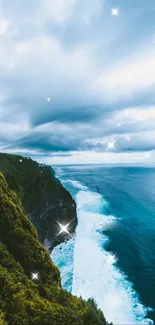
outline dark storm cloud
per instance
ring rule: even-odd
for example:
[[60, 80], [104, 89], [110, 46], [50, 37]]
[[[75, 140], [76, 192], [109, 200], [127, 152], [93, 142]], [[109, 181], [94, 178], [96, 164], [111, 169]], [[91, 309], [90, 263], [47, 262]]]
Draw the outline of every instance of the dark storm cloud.
[[31, 134], [26, 138], [17, 141], [17, 145], [19, 148], [28, 149], [32, 149], [41, 150], [44, 152], [53, 152], [62, 151], [77, 150], [78, 146], [78, 140], [74, 139], [75, 140], [71, 139], [71, 140], [64, 137], [64, 138], [54, 136], [56, 135], [49, 136], [49, 134], [38, 134], [38, 133], [35, 135], [31, 135]]

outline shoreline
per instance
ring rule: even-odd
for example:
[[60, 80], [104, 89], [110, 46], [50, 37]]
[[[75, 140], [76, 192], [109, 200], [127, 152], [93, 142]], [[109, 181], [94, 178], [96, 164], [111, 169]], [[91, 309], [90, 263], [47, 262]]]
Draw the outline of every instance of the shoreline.
[[[124, 314], [123, 309], [127, 309], [126, 313], [128, 313], [131, 307], [133, 315], [129, 317], [129, 321], [127, 322], [126, 318], [122, 320], [127, 324], [153, 324], [153, 320], [147, 318], [148, 308], [141, 304], [138, 293], [133, 288], [132, 284], [126, 279], [126, 275], [121, 272], [117, 265], [117, 260], [115, 265], [113, 258], [107, 250], [101, 251], [97, 248], [96, 243], [92, 244], [92, 238], [87, 234], [90, 223], [95, 226], [98, 232], [97, 222], [106, 222], [105, 215], [97, 213], [91, 211], [86, 214], [85, 208], [83, 211], [84, 205], [92, 204], [92, 199], [88, 197], [92, 194], [95, 200], [99, 198], [105, 202], [103, 197], [97, 192], [93, 192], [87, 187], [75, 179], [77, 178], [71, 179], [68, 175], [64, 176], [68, 179], [64, 180], [64, 186], [71, 183], [75, 191], [76, 188], [76, 199], [78, 215], [78, 224], [76, 229], [76, 240], [74, 246], [73, 258], [67, 261], [63, 256], [68, 254], [66, 245], [62, 243], [60, 252], [58, 246], [55, 250], [55, 262], [62, 273], [62, 281], [64, 280], [65, 289], [67, 290], [67, 284], [71, 290], [71, 284], [67, 282], [68, 272], [71, 272], [72, 267], [71, 263], [73, 263], [73, 279], [71, 292], [75, 295], [81, 296], [86, 300], [93, 296], [92, 293], [94, 293], [102, 287], [105, 293], [110, 290], [108, 283], [113, 280], [113, 285], [117, 287], [117, 290], [112, 294], [111, 298], [112, 300], [113, 294], [120, 299], [124, 295], [126, 302], [122, 310], [122, 318]], [[99, 261], [103, 261], [104, 269], [107, 259], [112, 258], [110, 267], [111, 277], [109, 279], [109, 270], [104, 274], [105, 282], [101, 278], [100, 282], [96, 275], [90, 274], [90, 282], [93, 275], [93, 280], [92, 285], [94, 286], [90, 294], [88, 294], [86, 284], [88, 281], [89, 273], [84, 270], [82, 271], [80, 267], [81, 263], [83, 266], [83, 270], [85, 267], [85, 259], [88, 263], [89, 258], [87, 253], [91, 250], [93, 259], [93, 250], [96, 251], [94, 258], [94, 263], [90, 267], [91, 270]], [[119, 318], [118, 321], [114, 321], [111, 316], [114, 311], [109, 301], [109, 307], [111, 310], [109, 316], [106, 310], [106, 299], [103, 305], [102, 304], [103, 296], [99, 302], [99, 296], [97, 296], [97, 305], [104, 313], [106, 318], [116, 324], [121, 323]], [[88, 250], [83, 250], [86, 245], [86, 238], [90, 238]], [[61, 255], [64, 265], [66, 262], [66, 268], [60, 266], [61, 262]], [[115, 218], [111, 215], [111, 221], [109, 220], [107, 215], [107, 222], [113, 222]], [[99, 204], [102, 203], [98, 201], [96, 208], [99, 212]], [[96, 238], [95, 232], [94, 234], [97, 241], [99, 240], [99, 232]], [[115, 283], [115, 277], [121, 280]], [[81, 235], [85, 231], [85, 235], [82, 239]], [[76, 274], [78, 274], [78, 280], [75, 281]], [[81, 221], [86, 223], [84, 228], [84, 223], [82, 227]], [[100, 260], [95, 260], [96, 256], [98, 256]], [[61, 179], [61, 174], [56, 176]], [[83, 261], [82, 255], [86, 257]], [[94, 225], [94, 218], [97, 218]], [[139, 312], [141, 308], [141, 317]], [[84, 200], [84, 192], [86, 196]], [[79, 198], [77, 202], [77, 194]], [[104, 239], [100, 241], [104, 243]], [[84, 272], [80, 275], [80, 271]], [[82, 291], [78, 291], [80, 287]], [[140, 318], [139, 322], [136, 321]], [[70, 191], [70, 192], [72, 196], [72, 191]], [[67, 272], [67, 266], [69, 270]], [[103, 270], [102, 266], [100, 270]], [[77, 234], [79, 238], [77, 239]], [[80, 282], [82, 284], [81, 288]], [[57, 259], [58, 265], [56, 262]], [[96, 272], [98, 272], [96, 268]], [[120, 313], [116, 313], [116, 315]]]

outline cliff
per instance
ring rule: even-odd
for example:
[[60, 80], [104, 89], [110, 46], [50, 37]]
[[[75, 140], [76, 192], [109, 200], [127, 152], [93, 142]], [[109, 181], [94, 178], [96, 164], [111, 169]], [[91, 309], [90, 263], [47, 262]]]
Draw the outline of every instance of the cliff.
[[76, 210], [76, 205], [69, 192], [64, 188], [56, 177], [54, 171], [48, 166], [41, 165], [29, 158], [25, 158], [15, 155], [4, 154], [0, 153], [0, 171], [2, 171], [9, 185], [10, 189], [15, 190], [21, 201], [27, 215], [37, 229], [40, 241], [49, 247], [56, 244], [64, 239], [65, 234], [63, 233], [53, 241], [60, 228], [55, 220], [63, 224], [68, 224], [70, 221], [69, 230], [70, 232], [74, 232], [77, 223]]
[[[0, 168], [4, 173], [0, 172], [0, 325], [108, 325], [101, 311], [96, 308], [92, 299], [86, 302], [80, 298], [75, 297], [61, 288], [60, 276], [59, 271], [52, 261], [47, 251], [39, 241], [37, 232], [34, 226], [28, 218], [25, 211], [30, 206], [33, 213], [37, 207], [36, 205], [33, 211], [32, 202], [36, 202], [38, 188], [35, 184], [46, 184], [42, 193], [47, 195], [48, 182], [46, 174], [50, 171], [45, 167], [40, 167], [37, 163], [30, 161], [31, 166], [35, 168], [30, 171], [27, 164], [21, 163], [22, 167], [17, 168], [17, 156], [3, 155], [0, 154], [0, 159], [1, 163]], [[72, 218], [71, 211], [76, 212], [72, 206], [73, 202], [70, 196], [52, 174], [50, 181], [58, 192], [54, 194], [54, 189], [51, 195], [55, 201], [50, 203], [52, 207], [52, 211], [56, 211], [56, 202], [63, 202], [63, 192], [66, 197], [68, 204], [70, 213], [69, 217], [65, 213], [67, 218]], [[33, 195], [31, 195], [24, 188], [26, 184], [30, 190], [30, 180], [32, 181]], [[31, 275], [36, 272], [40, 273], [38, 280], [33, 281]], [[39, 191], [39, 197], [40, 207], [44, 208], [41, 202], [41, 194]], [[40, 168], [45, 176], [45, 180], [43, 180], [43, 176], [39, 174]], [[38, 219], [38, 229], [41, 230]], [[55, 230], [50, 233], [53, 236]], [[12, 160], [16, 163], [12, 165]], [[67, 209], [67, 204], [63, 210]], [[28, 198], [26, 197], [26, 193], [28, 193]], [[6, 166], [3, 162], [6, 161]], [[45, 200], [43, 195], [43, 201]], [[24, 203], [25, 209], [23, 207]]]

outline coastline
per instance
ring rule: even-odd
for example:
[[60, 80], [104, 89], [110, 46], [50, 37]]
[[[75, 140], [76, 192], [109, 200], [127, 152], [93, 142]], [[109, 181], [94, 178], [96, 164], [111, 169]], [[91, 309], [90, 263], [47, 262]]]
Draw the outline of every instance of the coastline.
[[[1, 325], [13, 324], [15, 325], [19, 324], [46, 325], [61, 324], [66, 325], [70, 324], [75, 325], [108, 325], [108, 324], [102, 312], [96, 308], [94, 301], [91, 299], [87, 302], [82, 299], [72, 295], [63, 289], [61, 285], [61, 279], [59, 269], [53, 262], [44, 246], [39, 241], [38, 234], [36, 229], [28, 217], [23, 206], [24, 189], [26, 186], [27, 182], [31, 180], [31, 185], [34, 184], [34, 177], [37, 172], [37, 178], [35, 184], [38, 185], [42, 179], [44, 172], [39, 174], [40, 168], [37, 163], [23, 157], [19, 161], [19, 156], [9, 155], [5, 156], [0, 153], [0, 216], [0, 288], [1, 296], [0, 315]], [[37, 194], [40, 188], [35, 186], [35, 192], [33, 192], [34, 187], [29, 190], [30, 198], [35, 197], [31, 194]], [[46, 186], [43, 190], [47, 189], [47, 175], [45, 175], [44, 181]], [[68, 193], [65, 189], [61, 187], [61, 191]], [[55, 182], [54, 178], [54, 185], [59, 186]], [[49, 170], [46, 170], [50, 176]], [[57, 194], [61, 194], [59, 190]], [[35, 168], [30, 169], [30, 166]]]
[[0, 171], [2, 171], [7, 180], [10, 187], [12, 189], [17, 193], [30, 220], [34, 225], [38, 232], [40, 242], [49, 248], [49, 247], [53, 246], [53, 241], [56, 237], [54, 244], [55, 245], [65, 240], [65, 234], [62, 232], [58, 238], [56, 236], [59, 231], [59, 227], [55, 219], [60, 223], [68, 224], [72, 219], [73, 221], [70, 225], [70, 231], [74, 231], [77, 223], [76, 204], [68, 191], [64, 187], [56, 176], [54, 169], [50, 166], [38, 163], [30, 158], [14, 155], [0, 153]]
[[[55, 263], [59, 267], [61, 275], [63, 287], [74, 295], [81, 296], [86, 300], [93, 296], [98, 307], [103, 311], [108, 321], [111, 321], [115, 324], [152, 324], [152, 320], [147, 318], [148, 308], [141, 304], [138, 295], [124, 273], [120, 271], [117, 264], [117, 260], [114, 255], [106, 250], [106, 244], [110, 239], [104, 234], [104, 230], [114, 226], [119, 221], [113, 216], [107, 216], [103, 213], [104, 206], [108, 204], [102, 196], [98, 193], [93, 192], [83, 184], [76, 180], [76, 177], [73, 178], [59, 170], [57, 176], [74, 198], [76, 200], [77, 208], [78, 224], [76, 230], [75, 241], [57, 246], [52, 253], [52, 257]], [[113, 299], [116, 302], [112, 304]], [[68, 256], [66, 260], [64, 256]]]

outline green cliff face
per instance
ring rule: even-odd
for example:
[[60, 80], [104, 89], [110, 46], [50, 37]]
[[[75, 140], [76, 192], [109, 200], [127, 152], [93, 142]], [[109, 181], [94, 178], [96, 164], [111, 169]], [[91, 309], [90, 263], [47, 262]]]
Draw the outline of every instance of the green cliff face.
[[[36, 163], [34, 163], [34, 170], [25, 169], [24, 162], [19, 170], [8, 161], [6, 165], [2, 161], [0, 165], [0, 203], [0, 325], [107, 325], [102, 312], [98, 310], [92, 300], [86, 302], [83, 300], [75, 297], [61, 288], [60, 277], [59, 271], [52, 261], [47, 251], [39, 241], [36, 229], [27, 216], [23, 207], [23, 202], [27, 202], [27, 204], [33, 204], [31, 200], [33, 197], [35, 202], [37, 195], [35, 192], [26, 199], [26, 193], [24, 187], [32, 177], [32, 181], [34, 181]], [[68, 201], [72, 198], [53, 177], [53, 183], [56, 182], [55, 187], [60, 190], [60, 197], [64, 192]], [[39, 271], [39, 279], [35, 281], [31, 279], [31, 274]], [[46, 176], [44, 181], [42, 180], [42, 184], [46, 183], [48, 188]], [[16, 160], [17, 156], [12, 156], [10, 160]], [[9, 156], [1, 155], [8, 160]], [[38, 179], [40, 168], [38, 165]], [[41, 194], [39, 194], [39, 200], [41, 200]], [[59, 193], [55, 193], [58, 198]], [[58, 199], [52, 204], [54, 205]]]
[[[0, 153], [0, 170], [4, 175], [9, 185], [10, 189], [15, 190], [19, 197], [26, 212], [26, 213], [38, 231], [39, 239], [42, 243], [49, 242], [49, 248], [53, 243], [53, 239], [58, 232], [59, 231], [58, 226], [54, 219], [67, 225], [72, 220], [69, 231], [74, 232], [77, 223], [76, 210], [76, 205], [69, 192], [61, 185], [60, 181], [56, 179], [54, 172], [50, 167], [41, 165], [29, 158], [24, 158], [20, 156], [5, 154]], [[63, 234], [57, 238], [57, 242], [55, 240], [54, 244], [59, 241], [64, 240], [64, 234]]]

